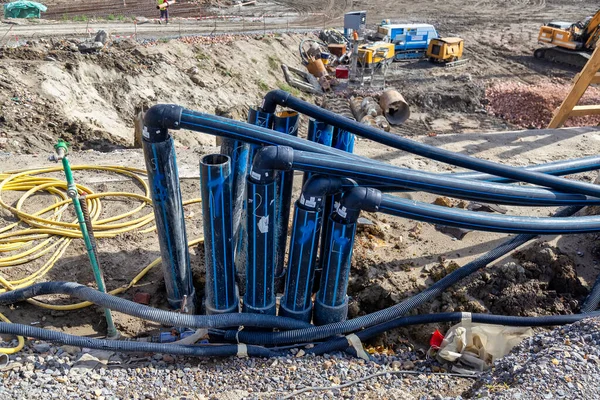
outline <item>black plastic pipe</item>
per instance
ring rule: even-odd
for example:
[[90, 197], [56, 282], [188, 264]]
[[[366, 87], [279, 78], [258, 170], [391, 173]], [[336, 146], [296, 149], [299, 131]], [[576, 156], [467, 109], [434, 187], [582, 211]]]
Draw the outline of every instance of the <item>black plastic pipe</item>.
[[0, 305], [14, 304], [37, 296], [62, 294], [74, 297], [84, 301], [89, 301], [99, 306], [143, 319], [160, 323], [169, 326], [196, 328], [219, 328], [240, 326], [264, 328], [295, 329], [312, 326], [304, 322], [288, 318], [267, 315], [245, 314], [238, 313], [214, 315], [191, 315], [157, 309], [95, 290], [83, 285], [71, 282], [46, 282], [32, 285], [26, 288], [14, 290], [0, 294]]
[[[279, 171], [276, 176], [276, 189], [277, 197], [276, 212], [277, 216], [276, 221], [276, 249], [275, 272], [275, 282], [276, 290], [281, 290], [283, 285], [285, 254], [287, 242], [293, 185], [294, 171]], [[274, 116], [273, 125], [273, 130], [296, 137], [298, 133], [299, 114], [295, 112], [282, 111]]]
[[290, 244], [286, 282], [284, 295], [281, 300], [279, 315], [285, 316], [310, 322], [312, 315], [312, 305], [311, 298], [316, 260], [322, 220], [322, 210], [328, 195], [342, 190], [343, 183], [341, 179], [318, 175], [313, 175], [304, 186], [300, 198], [296, 201], [291, 240]]
[[294, 97], [289, 93], [282, 90], [273, 90], [265, 96], [261, 109], [265, 112], [274, 112], [277, 105], [287, 107], [318, 120], [363, 137], [397, 149], [449, 164], [481, 172], [569, 192], [576, 192], [600, 198], [600, 187], [588, 183], [566, 180], [562, 178], [521, 169], [477, 158], [413, 141], [404, 137], [362, 124]]
[[168, 301], [170, 306], [174, 309], [181, 309], [184, 299], [186, 299], [185, 312], [194, 313], [195, 307], [195, 289], [193, 284], [183, 211], [183, 206], [180, 189], [174, 142], [167, 129], [159, 125], [153, 118], [153, 113], [149, 113], [144, 120], [143, 149], [153, 205], [155, 220], [162, 260], [162, 265]]
[[205, 307], [208, 314], [239, 312], [239, 298], [235, 274], [232, 211], [232, 178], [230, 160], [228, 156], [219, 154], [202, 156], [200, 163], [201, 196], [202, 200], [206, 279], [205, 294]]

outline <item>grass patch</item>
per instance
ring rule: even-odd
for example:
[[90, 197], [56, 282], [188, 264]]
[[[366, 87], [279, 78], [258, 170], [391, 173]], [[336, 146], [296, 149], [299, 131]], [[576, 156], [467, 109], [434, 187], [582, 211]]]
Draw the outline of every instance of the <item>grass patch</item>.
[[270, 88], [264, 81], [260, 80], [256, 82], [260, 90], [264, 91], [268, 91]]
[[88, 16], [84, 15], [77, 15], [72, 18], [72, 21], [79, 22], [87, 22], [89, 20]]
[[277, 70], [279, 67], [281, 63], [281, 61], [277, 57], [270, 55], [268, 57], [268, 64], [271, 70]]
[[286, 83], [280, 82], [278, 85], [279, 89], [283, 90], [293, 95], [293, 96], [297, 97], [301, 94], [299, 90], [295, 88], [292, 87]]

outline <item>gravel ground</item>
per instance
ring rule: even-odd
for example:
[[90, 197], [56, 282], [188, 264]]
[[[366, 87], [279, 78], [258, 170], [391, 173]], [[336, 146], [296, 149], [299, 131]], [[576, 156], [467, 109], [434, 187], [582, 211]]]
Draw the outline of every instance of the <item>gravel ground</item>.
[[524, 341], [505, 357], [497, 361], [493, 370], [482, 376], [474, 386], [474, 398], [510, 399], [596, 399], [600, 397], [600, 319], [587, 319], [572, 325], [545, 332]]
[[[544, 332], [524, 341], [507, 356], [496, 362], [495, 367], [476, 381], [437, 373], [441, 368], [425, 358], [423, 353], [399, 346], [394, 355], [376, 355], [368, 362], [339, 353], [316, 357], [297, 354], [295, 349], [287, 356], [274, 359], [239, 358], [197, 360], [158, 354], [124, 354], [54, 345], [35, 341], [29, 342], [23, 351], [10, 357], [10, 363], [0, 370], [0, 399], [172, 399], [312, 399], [316, 398], [379, 399], [460, 399], [467, 398], [490, 399], [591, 399], [600, 397], [600, 319], [589, 319], [579, 323]], [[334, 387], [374, 374], [379, 376], [342, 388]], [[299, 390], [315, 386], [327, 389], [296, 394]], [[1, 346], [15, 346], [16, 341]]]
[[[406, 351], [393, 356], [376, 356], [369, 362], [340, 354], [320, 357], [308, 356], [298, 357], [291, 352], [289, 356], [275, 359], [237, 358], [201, 360], [179, 358], [168, 355], [120, 354], [82, 349], [68, 346], [56, 346], [34, 341], [20, 353], [11, 356], [11, 362], [0, 374], [0, 399], [48, 399], [52, 398], [117, 399], [280, 399], [308, 386], [334, 386], [377, 373], [382, 375], [343, 389], [333, 389], [305, 392], [292, 398], [309, 399], [320, 398], [455, 399], [472, 384], [473, 380], [431, 373], [433, 369], [420, 359], [423, 353]], [[413, 375], [393, 373], [401, 369], [411, 371]]]

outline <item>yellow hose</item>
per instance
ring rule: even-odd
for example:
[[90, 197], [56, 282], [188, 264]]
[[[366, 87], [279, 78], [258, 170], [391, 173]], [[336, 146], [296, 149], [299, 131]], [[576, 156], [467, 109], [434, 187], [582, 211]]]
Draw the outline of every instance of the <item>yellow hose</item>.
[[[23, 337], [21, 336], [17, 336], [18, 343], [16, 347], [10, 348], [0, 348], [0, 353], [7, 354], [13, 354], [19, 352], [24, 346], [25, 342]], [[5, 316], [1, 313], [0, 314], [0, 320], [1, 320], [7, 323], [11, 323], [11, 321]]]
[[[8, 254], [0, 259], [0, 270], [24, 264], [47, 257], [42, 266], [25, 276], [11, 281], [0, 274], [0, 293], [27, 287], [44, 278], [66, 251], [74, 239], [82, 238], [77, 221], [69, 222], [61, 220], [63, 212], [69, 208], [71, 201], [66, 192], [66, 181], [41, 175], [51, 173], [61, 173], [63, 168], [58, 167], [10, 171], [0, 174], [0, 206], [15, 215], [19, 220], [0, 229], [0, 253]], [[82, 185], [76, 185], [79, 192], [86, 195], [95, 238], [112, 238], [120, 234], [136, 230], [142, 233], [155, 231], [154, 216], [151, 209], [150, 189], [144, 178], [145, 171], [139, 169], [119, 166], [99, 166], [81, 165], [72, 167], [73, 171], [91, 170], [121, 175], [131, 179], [142, 189], [143, 193], [110, 192], [94, 193], [92, 189]], [[101, 219], [103, 211], [102, 199], [109, 198], [128, 198], [141, 203], [132, 209], [119, 215], [107, 216]], [[160, 256], [140, 271], [128, 284], [110, 291], [112, 295], [120, 294], [135, 286], [150, 270], [161, 263]], [[28, 299], [29, 303], [47, 309], [65, 311], [81, 309], [92, 305], [89, 301], [65, 305], [48, 304], [34, 299]], [[26, 212], [23, 207], [32, 202], [31, 197], [41, 193], [53, 196], [54, 203], [33, 212]], [[16, 203], [6, 201], [3, 196], [8, 191], [24, 192]], [[18, 352], [24, 345], [24, 338], [18, 337], [19, 345], [13, 348], [0, 348], [0, 353], [11, 354]], [[189, 241], [188, 246], [193, 246], [203, 242], [203, 237]], [[201, 202], [199, 198], [184, 201], [184, 205]], [[1, 312], [0, 319], [6, 322], [11, 323]], [[140, 216], [144, 209], [149, 209]]]

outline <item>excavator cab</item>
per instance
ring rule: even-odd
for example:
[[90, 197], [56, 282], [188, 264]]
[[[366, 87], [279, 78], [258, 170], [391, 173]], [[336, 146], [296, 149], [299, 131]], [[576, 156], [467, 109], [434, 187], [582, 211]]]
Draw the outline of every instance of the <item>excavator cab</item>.
[[600, 10], [598, 10], [595, 15], [587, 17], [579, 22], [572, 23], [553, 21], [541, 27], [538, 37], [538, 42], [544, 44], [556, 46], [535, 49], [534, 57], [577, 66], [584, 66], [590, 58], [593, 51], [600, 36]]

